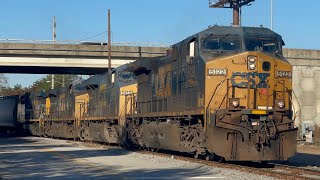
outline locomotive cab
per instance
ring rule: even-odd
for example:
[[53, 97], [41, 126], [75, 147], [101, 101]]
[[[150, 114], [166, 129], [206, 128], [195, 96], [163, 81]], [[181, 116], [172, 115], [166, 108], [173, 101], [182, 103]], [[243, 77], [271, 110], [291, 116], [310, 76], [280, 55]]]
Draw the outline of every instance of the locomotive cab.
[[[206, 33], [200, 40], [200, 53], [206, 62], [205, 89], [206, 125], [208, 150], [228, 160], [248, 160], [252, 161], [285, 160], [295, 154], [296, 150], [296, 137], [297, 129], [294, 125], [292, 106], [292, 66], [282, 57], [282, 45], [284, 45], [281, 36], [265, 28], [232, 27], [233, 34], [227, 27], [220, 27], [226, 30], [219, 33]], [[224, 140], [222, 145], [215, 142]]]

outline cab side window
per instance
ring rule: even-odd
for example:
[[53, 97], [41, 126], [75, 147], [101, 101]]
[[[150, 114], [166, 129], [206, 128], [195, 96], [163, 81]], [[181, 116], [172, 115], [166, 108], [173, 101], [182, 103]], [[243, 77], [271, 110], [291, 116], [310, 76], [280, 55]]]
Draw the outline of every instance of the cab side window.
[[196, 54], [196, 38], [193, 38], [187, 45], [187, 59], [186, 59], [188, 64], [194, 64], [194, 58]]

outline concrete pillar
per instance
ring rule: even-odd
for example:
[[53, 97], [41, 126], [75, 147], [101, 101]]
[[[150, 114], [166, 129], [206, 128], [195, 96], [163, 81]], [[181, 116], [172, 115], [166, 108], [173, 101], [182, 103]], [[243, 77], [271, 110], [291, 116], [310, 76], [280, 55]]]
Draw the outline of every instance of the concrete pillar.
[[302, 93], [300, 97], [300, 101], [302, 108], [302, 122], [314, 124], [314, 121], [317, 116], [317, 111], [316, 104], [317, 100], [316, 93], [317, 82], [316, 79], [315, 79], [318, 67], [306, 66], [302, 66], [301, 69], [301, 80], [300, 87], [302, 91]]
[[300, 85], [301, 85], [302, 74], [301, 73], [301, 67], [299, 66], [293, 66], [293, 75], [292, 84], [295, 95], [293, 95], [293, 107], [295, 122], [295, 126], [300, 127], [301, 123], [300, 116], [298, 116], [299, 110], [301, 113], [301, 107], [299, 107], [299, 103], [301, 98], [302, 90]]
[[318, 126], [320, 126], [320, 67], [316, 67], [317, 71], [316, 72], [315, 78], [316, 84], [315, 92], [316, 96], [316, 101], [315, 106], [317, 115], [316, 116], [314, 120], [314, 124]]

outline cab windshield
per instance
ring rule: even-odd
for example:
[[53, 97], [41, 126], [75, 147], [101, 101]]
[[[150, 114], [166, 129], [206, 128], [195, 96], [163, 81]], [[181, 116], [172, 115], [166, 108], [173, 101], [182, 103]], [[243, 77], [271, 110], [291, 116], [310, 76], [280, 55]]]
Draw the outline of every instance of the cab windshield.
[[245, 42], [246, 46], [246, 50], [249, 51], [257, 51], [264, 52], [272, 54], [276, 54], [281, 52], [279, 44], [277, 39], [267, 38], [259, 38], [255, 37], [253, 38], [246, 38]]
[[202, 49], [206, 51], [235, 51], [240, 50], [241, 44], [241, 42], [239, 38], [230, 36], [227, 36], [223, 37], [212, 37], [204, 38], [202, 41]]

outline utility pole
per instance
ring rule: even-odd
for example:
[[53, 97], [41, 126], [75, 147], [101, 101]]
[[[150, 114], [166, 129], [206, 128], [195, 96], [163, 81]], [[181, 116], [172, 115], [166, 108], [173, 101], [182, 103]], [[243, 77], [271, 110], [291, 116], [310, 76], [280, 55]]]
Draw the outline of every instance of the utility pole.
[[239, 18], [240, 16], [239, 21], [239, 26], [242, 26], [242, 6], [239, 10], [239, 15], [240, 13]]
[[108, 73], [111, 74], [111, 25], [110, 18], [111, 20], [110, 15], [111, 17], [110, 13], [110, 9], [108, 9]]
[[63, 77], [62, 81], [62, 85], [63, 89], [65, 86], [65, 74], [63, 74], [63, 75], [62, 79]]
[[271, 14], [270, 12], [271, 18], [270, 17], [271, 20], [271, 28], [269, 29], [273, 30], [273, 0], [271, 0]]
[[240, 18], [241, 14], [241, 7], [246, 5], [250, 5], [250, 3], [256, 1], [254, 0], [217, 0], [209, 0], [209, 7], [212, 8], [232, 8], [233, 10], [233, 26], [239, 26], [241, 25], [240, 21], [242, 20]]
[[[53, 32], [52, 30], [53, 34], [52, 33], [53, 36], [53, 44], [56, 44], [56, 18], [54, 15], [53, 20]], [[51, 89], [54, 89], [54, 74], [52, 74], [51, 77]]]

